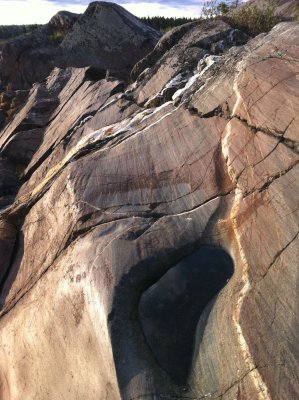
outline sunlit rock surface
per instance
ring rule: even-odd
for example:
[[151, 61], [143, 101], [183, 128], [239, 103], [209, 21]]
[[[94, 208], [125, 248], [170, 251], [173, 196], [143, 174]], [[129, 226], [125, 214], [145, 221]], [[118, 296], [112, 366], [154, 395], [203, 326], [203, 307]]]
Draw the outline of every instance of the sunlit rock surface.
[[[147, 78], [128, 87], [116, 78], [101, 79], [91, 68], [55, 69], [45, 83], [33, 86], [26, 104], [0, 134], [0, 183], [1, 187], [0, 244], [1, 311], [0, 318], [0, 398], [7, 400], [40, 399], [103, 399], [110, 400], [161, 399], [290, 400], [299, 397], [298, 362], [298, 207], [299, 23], [284, 23], [240, 47], [233, 47], [220, 57], [213, 57], [211, 48], [198, 47], [196, 62], [178, 85], [170, 98], [146, 105], [139, 98], [148, 99]], [[155, 78], [164, 83], [149, 97], [156, 98], [175, 75], [186, 72], [183, 61], [174, 74], [164, 76], [158, 59]], [[187, 344], [174, 320], [176, 315], [194, 331]], [[188, 270], [181, 279], [180, 265]], [[180, 365], [181, 346], [186, 348]], [[155, 348], [158, 331], [162, 338]]]
[[12, 118], [27, 95], [27, 90], [35, 83], [44, 81], [55, 67], [63, 68], [72, 67], [93, 67], [93, 75], [100, 79], [109, 74], [127, 80], [134, 64], [149, 53], [159, 40], [161, 33], [153, 29], [115, 3], [103, 2], [91, 2], [83, 14], [76, 14], [65, 11], [59, 12], [46, 24], [39, 27], [32, 32], [18, 36], [4, 44], [0, 56], [0, 129]]

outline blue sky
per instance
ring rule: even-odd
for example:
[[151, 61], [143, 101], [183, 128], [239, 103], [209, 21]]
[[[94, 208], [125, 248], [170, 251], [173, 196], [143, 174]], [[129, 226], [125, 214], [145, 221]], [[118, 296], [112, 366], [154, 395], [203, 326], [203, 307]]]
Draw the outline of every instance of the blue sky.
[[[0, 25], [7, 24], [45, 23], [57, 12], [62, 9], [79, 13], [83, 13], [90, 1], [80, 0], [0, 0]], [[122, 0], [116, 1], [110, 0], [121, 5], [134, 14], [138, 16], [153, 16], [155, 15], [196, 17], [200, 15], [201, 6], [204, 1], [196, 0], [145, 0], [141, 1], [129, 0]]]

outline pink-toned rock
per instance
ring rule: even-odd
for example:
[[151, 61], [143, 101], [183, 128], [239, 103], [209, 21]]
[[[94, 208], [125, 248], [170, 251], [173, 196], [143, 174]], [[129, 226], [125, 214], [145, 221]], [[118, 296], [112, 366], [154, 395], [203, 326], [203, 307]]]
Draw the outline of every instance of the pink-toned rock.
[[[33, 87], [25, 105], [0, 134], [0, 151], [4, 161], [0, 174], [3, 190], [7, 190], [12, 175], [20, 189], [10, 194], [0, 212], [1, 299], [0, 330], [0, 398], [7, 400], [64, 398], [68, 399], [153, 400], [158, 398], [231, 400], [238, 399], [288, 400], [298, 398], [298, 295], [297, 280], [299, 217], [298, 152], [299, 132], [296, 125], [299, 108], [296, 78], [299, 73], [299, 23], [284, 23], [240, 48], [233, 48], [220, 57], [206, 57], [190, 80], [180, 87], [174, 98], [158, 107], [136, 105], [135, 101], [149, 81], [145, 78], [129, 88], [119, 79], [94, 79], [94, 69], [55, 69], [46, 82]], [[161, 82], [160, 92], [179, 71], [162, 77], [160, 66], [150, 79]], [[36, 133], [41, 139], [37, 146], [32, 138]], [[22, 166], [16, 165], [17, 157], [23, 157]], [[170, 48], [162, 57], [174, 56]], [[28, 154], [27, 140], [32, 144]]]

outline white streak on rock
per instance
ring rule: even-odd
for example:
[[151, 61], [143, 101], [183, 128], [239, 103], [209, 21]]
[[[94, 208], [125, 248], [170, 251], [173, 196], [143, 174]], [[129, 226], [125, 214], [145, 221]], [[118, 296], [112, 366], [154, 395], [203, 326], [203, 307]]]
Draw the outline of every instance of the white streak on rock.
[[[235, 194], [234, 203], [231, 212], [231, 219], [234, 232], [238, 247], [237, 251], [238, 253], [235, 258], [240, 258], [240, 263], [243, 268], [241, 279], [242, 285], [232, 319], [237, 332], [237, 338], [243, 359], [247, 367], [250, 372], [249, 375], [257, 391], [258, 400], [272, 400], [268, 389], [259, 372], [252, 356], [248, 345], [244, 336], [240, 321], [241, 313], [244, 301], [248, 295], [252, 288], [249, 279], [248, 271], [249, 267], [246, 256], [241, 243], [241, 239], [238, 228], [236, 219], [241, 201], [242, 201], [243, 197], [242, 191], [237, 187]], [[228, 124], [226, 133], [222, 142], [222, 152], [225, 159], [228, 160], [229, 150], [228, 146], [229, 140], [228, 140], [231, 130], [230, 124]], [[228, 172], [231, 177], [234, 175], [229, 166], [228, 168]]]

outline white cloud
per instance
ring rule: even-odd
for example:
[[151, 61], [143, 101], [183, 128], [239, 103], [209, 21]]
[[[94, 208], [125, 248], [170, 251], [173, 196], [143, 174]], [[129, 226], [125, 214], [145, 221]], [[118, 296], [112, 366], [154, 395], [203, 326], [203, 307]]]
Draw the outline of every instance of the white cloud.
[[[86, 5], [73, 4], [65, 2], [64, 7], [51, 1], [43, 0], [0, 0], [0, 25], [23, 24], [32, 24], [36, 23], [43, 24], [48, 22], [53, 15], [63, 9], [77, 13], [82, 13], [86, 10]], [[139, 17], [144, 16], [151, 16], [180, 17], [198, 17], [200, 14], [200, 6], [187, 6], [187, 5], [179, 7], [158, 3], [139, 2], [135, 4], [127, 2], [121, 3], [121, 0], [118, 2], [129, 11]]]
[[[49, 1], [43, 0], [8, 0], [0, 0], [0, 25], [23, 24], [32, 24], [36, 23], [43, 24], [48, 22], [52, 16], [62, 9], [61, 5], [56, 5]], [[70, 11], [80, 13], [84, 12], [86, 6], [75, 5], [71, 6], [71, 5], [66, 8]]]
[[179, 7], [169, 6], [164, 4], [158, 3], [152, 3], [140, 2], [135, 4], [129, 3], [121, 3], [121, 5], [135, 15], [139, 17], [150, 16], [178, 17], [184, 17], [195, 18], [200, 16], [201, 6], [185, 6], [183, 5]]

